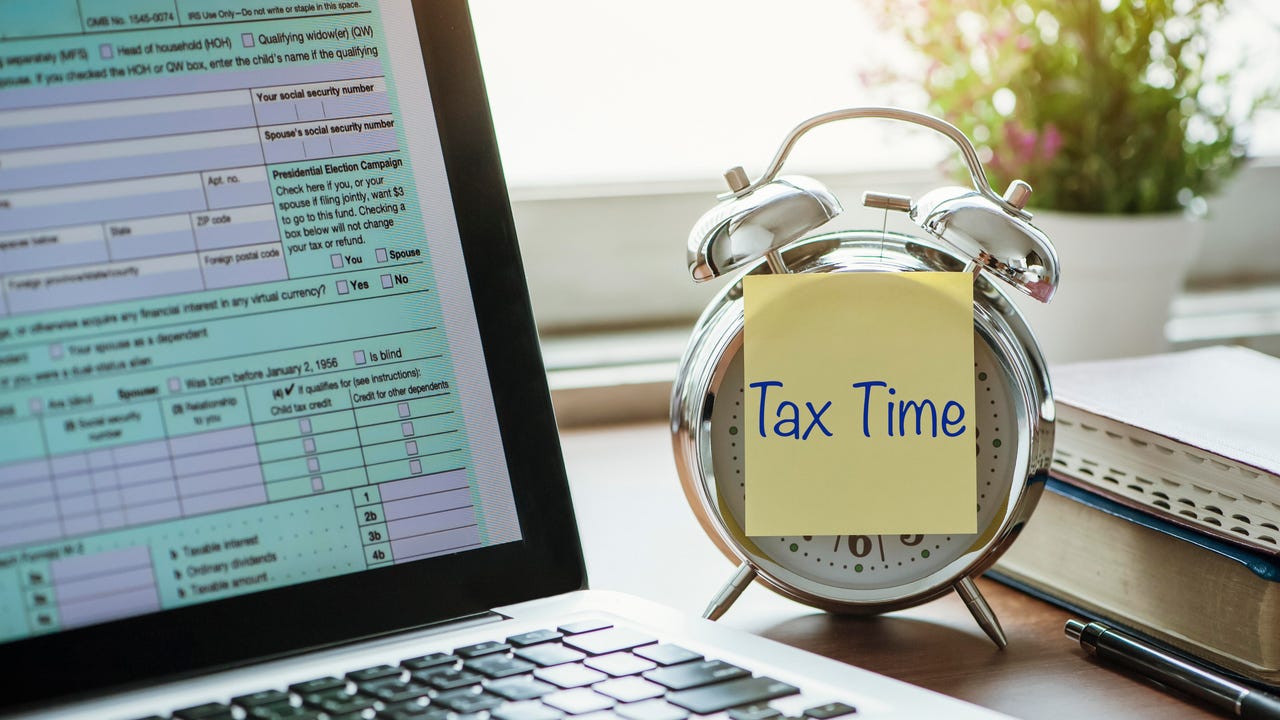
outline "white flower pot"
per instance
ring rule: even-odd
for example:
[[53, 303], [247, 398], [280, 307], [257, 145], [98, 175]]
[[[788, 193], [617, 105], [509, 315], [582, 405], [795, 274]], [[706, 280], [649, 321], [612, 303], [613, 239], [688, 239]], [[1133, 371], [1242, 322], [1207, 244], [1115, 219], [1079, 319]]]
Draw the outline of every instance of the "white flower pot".
[[1172, 300], [1181, 289], [1203, 234], [1203, 223], [1182, 214], [1136, 215], [1103, 215], [1034, 211], [1033, 224], [1044, 232], [1054, 244], [1060, 257], [1061, 278], [1057, 294], [1046, 306], [1018, 293], [1017, 302], [1030, 324], [1050, 365], [1080, 360], [1152, 354], [1169, 350], [1164, 334]]

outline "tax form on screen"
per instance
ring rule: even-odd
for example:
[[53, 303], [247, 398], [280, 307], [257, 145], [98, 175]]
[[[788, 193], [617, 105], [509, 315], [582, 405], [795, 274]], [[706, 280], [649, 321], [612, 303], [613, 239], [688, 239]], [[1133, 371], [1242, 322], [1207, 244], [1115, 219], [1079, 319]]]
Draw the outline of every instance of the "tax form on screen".
[[0, 642], [519, 539], [519, 535], [429, 92], [408, 3], [174, 0], [50, 0], [39, 3], [0, 2], [0, 617]]

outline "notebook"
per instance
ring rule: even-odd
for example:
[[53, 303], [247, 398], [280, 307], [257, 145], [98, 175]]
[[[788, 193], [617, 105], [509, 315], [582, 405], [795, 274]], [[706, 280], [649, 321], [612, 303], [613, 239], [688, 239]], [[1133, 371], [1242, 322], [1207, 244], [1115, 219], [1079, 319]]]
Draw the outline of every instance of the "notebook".
[[0, 469], [0, 715], [71, 718], [431, 718], [435, 720], [556, 720], [563, 717], [681, 720], [729, 709], [735, 720], [775, 716], [991, 716], [979, 708], [621, 595], [589, 591], [467, 9], [461, 2], [346, 0], [53, 0], [0, 4]]

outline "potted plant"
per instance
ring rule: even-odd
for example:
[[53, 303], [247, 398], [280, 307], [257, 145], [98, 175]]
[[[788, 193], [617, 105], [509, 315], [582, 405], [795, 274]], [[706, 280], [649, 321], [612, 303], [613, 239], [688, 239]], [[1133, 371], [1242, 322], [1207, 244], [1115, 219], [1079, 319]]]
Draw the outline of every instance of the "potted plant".
[[1170, 300], [1180, 289], [1198, 244], [1195, 217], [1204, 213], [1205, 199], [1241, 164], [1245, 156], [1238, 127], [1254, 110], [1234, 102], [1230, 74], [1211, 71], [1209, 33], [1225, 9], [1223, 0], [953, 0], [879, 0], [882, 21], [924, 57], [926, 65], [920, 77], [931, 111], [951, 121], [976, 143], [996, 189], [1019, 177], [1031, 183], [1033, 221], [1055, 241], [1062, 259], [1063, 282], [1052, 307], [1035, 308], [1024, 302], [1051, 362], [1161, 351]]

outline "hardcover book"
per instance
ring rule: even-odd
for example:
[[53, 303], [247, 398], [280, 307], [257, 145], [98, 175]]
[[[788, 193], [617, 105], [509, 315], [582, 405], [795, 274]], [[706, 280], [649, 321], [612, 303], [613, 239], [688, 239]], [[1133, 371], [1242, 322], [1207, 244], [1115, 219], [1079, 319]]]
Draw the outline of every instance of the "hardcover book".
[[1054, 368], [1052, 376], [1058, 414], [1053, 469], [1125, 502], [1205, 532], [1266, 551], [1280, 550], [1280, 359], [1235, 346], [1213, 348], [1146, 357], [1079, 363]]
[[1095, 619], [1106, 620], [1241, 677], [1270, 686], [1280, 686], [1280, 556], [1260, 553], [1135, 509], [1057, 479], [1050, 479], [1036, 511], [1020, 536], [989, 573], [993, 577]]
[[1017, 541], [993, 568], [992, 575], [1092, 617], [1105, 619], [1250, 680], [1280, 686], [1280, 401], [1280, 360], [1242, 348], [1216, 347], [1180, 353], [1066, 365], [1053, 369], [1057, 422], [1052, 475], [1040, 504]]

